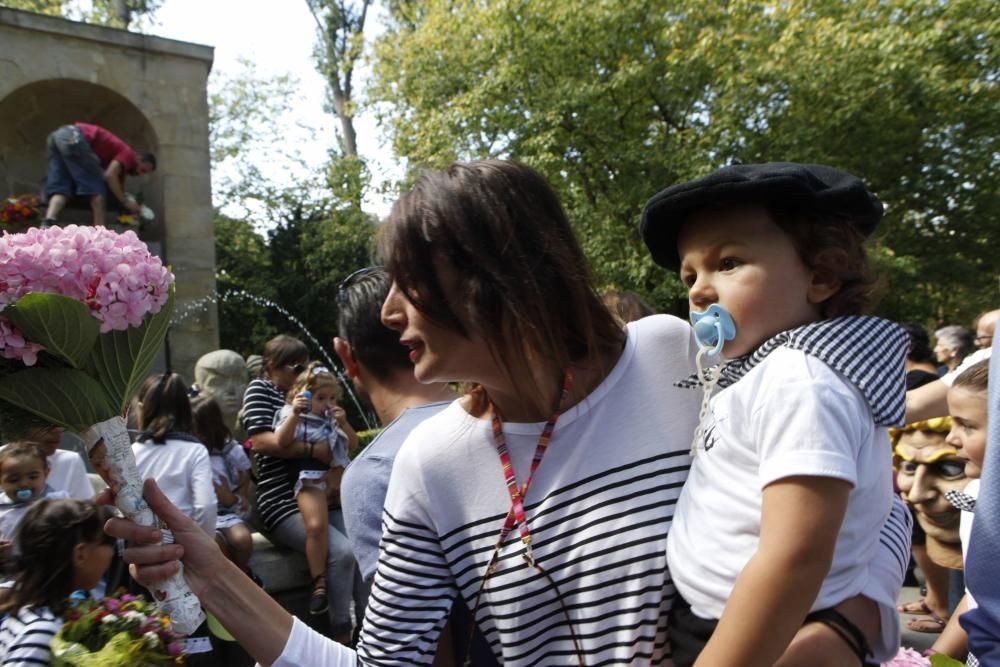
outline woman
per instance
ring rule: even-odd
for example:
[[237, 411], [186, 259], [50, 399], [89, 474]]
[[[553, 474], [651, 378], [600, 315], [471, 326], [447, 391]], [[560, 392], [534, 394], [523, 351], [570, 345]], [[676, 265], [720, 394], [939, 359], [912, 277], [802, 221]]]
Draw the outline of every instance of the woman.
[[936, 343], [933, 349], [937, 362], [942, 365], [944, 372], [954, 371], [961, 363], [963, 359], [975, 350], [975, 332], [959, 325], [950, 325], [939, 329], [934, 332]]
[[[647, 317], [623, 330], [597, 296], [583, 254], [553, 192], [537, 173], [513, 162], [454, 163], [447, 171], [428, 174], [397, 202], [384, 228], [381, 251], [394, 282], [383, 308], [383, 322], [399, 332], [421, 382], [464, 381], [467, 395], [416, 427], [398, 454], [387, 498], [381, 554], [357, 655], [322, 640], [248, 586], [169, 506], [151, 483], [145, 488], [152, 507], [175, 531], [180, 547], [135, 547], [128, 553], [144, 580], [155, 581], [176, 570], [175, 558], [183, 558], [189, 583], [207, 607], [263, 665], [429, 664], [454, 595], [461, 593], [502, 664], [662, 664], [669, 661], [665, 622], [673, 596], [665, 559], [666, 534], [689, 466], [688, 449], [698, 414], [699, 392], [678, 389], [669, 381], [692, 373], [695, 348], [687, 323], [668, 316]], [[155, 539], [156, 531], [115, 520], [108, 530], [142, 544]]]
[[[264, 345], [262, 377], [252, 380], [245, 391], [242, 412], [242, 423], [251, 441], [257, 464], [258, 482], [256, 490], [257, 511], [269, 535], [275, 542], [303, 553], [306, 545], [306, 528], [299, 510], [286, 469], [286, 459], [309, 459], [313, 448], [303, 442], [295, 442], [288, 448], [281, 447], [274, 431], [275, 417], [286, 403], [286, 396], [297, 376], [305, 370], [309, 360], [306, 344], [291, 336], [279, 335]], [[341, 511], [331, 509], [328, 516], [330, 526], [326, 534], [327, 543], [326, 592], [330, 604], [316, 607], [317, 613], [329, 612], [332, 638], [343, 644], [350, 643], [352, 632], [350, 609], [356, 566], [344, 529]], [[316, 450], [316, 458], [326, 457], [325, 463], [329, 463], [329, 453]]]

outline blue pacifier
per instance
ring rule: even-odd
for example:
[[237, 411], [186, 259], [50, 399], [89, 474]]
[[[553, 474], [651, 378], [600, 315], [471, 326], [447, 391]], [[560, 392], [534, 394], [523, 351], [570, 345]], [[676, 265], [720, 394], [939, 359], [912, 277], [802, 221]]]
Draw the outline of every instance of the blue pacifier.
[[704, 311], [699, 312], [693, 311], [689, 314], [692, 323], [696, 341], [700, 349], [705, 350], [714, 355], [721, 353], [724, 343], [735, 338], [736, 328], [731, 316], [720, 304], [713, 304]]
[[23, 501], [30, 500], [33, 495], [33, 490], [29, 488], [23, 489], [18, 489], [15, 494], [16, 498]]

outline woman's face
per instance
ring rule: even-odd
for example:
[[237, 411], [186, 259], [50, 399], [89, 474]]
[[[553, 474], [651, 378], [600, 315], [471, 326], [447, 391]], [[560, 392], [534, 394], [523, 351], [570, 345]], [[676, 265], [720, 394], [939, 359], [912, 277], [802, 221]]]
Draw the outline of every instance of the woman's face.
[[[468, 338], [458, 332], [435, 323], [415, 307], [394, 281], [382, 306], [382, 323], [400, 333], [400, 343], [409, 349], [409, 359], [413, 363], [415, 377], [422, 383], [459, 381], [473, 381], [489, 386], [498, 373], [498, 368], [490, 353], [487, 343], [480, 337], [473, 334]], [[458, 291], [453, 277], [446, 272], [442, 272], [441, 278], [446, 297], [453, 303]]]
[[933, 350], [937, 362], [941, 364], [948, 364], [953, 360], [956, 354], [956, 348], [944, 339], [938, 339]]
[[289, 391], [297, 378], [306, 368], [309, 362], [308, 358], [280, 365], [268, 364], [268, 376], [273, 383], [281, 390], [285, 392]]
[[905, 501], [914, 507], [919, 522], [929, 537], [944, 543], [957, 544], [960, 540], [958, 530], [961, 511], [951, 505], [945, 496], [946, 491], [964, 489], [968, 481], [965, 471], [965, 460], [959, 457], [955, 449], [945, 442], [946, 434], [930, 431], [910, 431], [902, 434], [897, 445], [897, 453], [902, 459], [897, 476], [897, 483]]

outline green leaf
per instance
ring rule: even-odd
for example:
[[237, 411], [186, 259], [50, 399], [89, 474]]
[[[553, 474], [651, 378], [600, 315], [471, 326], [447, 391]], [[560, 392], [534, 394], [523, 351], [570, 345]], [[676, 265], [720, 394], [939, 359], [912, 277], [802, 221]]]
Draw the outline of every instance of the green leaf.
[[0, 399], [22, 410], [41, 417], [46, 423], [55, 424], [74, 431], [81, 431], [118, 413], [116, 406], [100, 383], [81, 370], [62, 368], [30, 368], [0, 378]]
[[75, 368], [80, 368], [85, 362], [90, 353], [99, 334], [99, 324], [86, 305], [72, 298], [53, 293], [30, 293], [20, 298], [12, 307], [4, 309], [4, 316], [14, 324], [30, 341], [44, 345], [48, 352], [57, 355]]
[[141, 381], [146, 377], [157, 353], [166, 336], [174, 306], [174, 286], [172, 285], [166, 302], [158, 313], [145, 319], [139, 327], [131, 327], [123, 331], [111, 331], [99, 335], [87, 364], [87, 370], [103, 384], [109, 397], [117, 407], [115, 414], [122, 412]]
[[930, 656], [930, 663], [932, 667], [961, 667], [965, 664], [941, 653]]

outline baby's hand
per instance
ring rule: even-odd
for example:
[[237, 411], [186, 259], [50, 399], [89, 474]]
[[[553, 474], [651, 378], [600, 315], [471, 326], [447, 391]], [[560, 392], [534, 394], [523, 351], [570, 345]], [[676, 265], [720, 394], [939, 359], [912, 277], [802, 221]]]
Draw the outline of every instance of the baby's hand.
[[308, 411], [311, 406], [311, 398], [303, 393], [296, 395], [292, 403], [293, 408], [296, 414], [301, 414]]
[[339, 406], [332, 407], [332, 415], [337, 424], [341, 426], [345, 425], [346, 419], [346, 412], [343, 408]]

